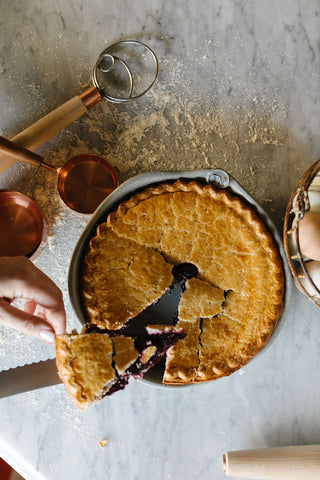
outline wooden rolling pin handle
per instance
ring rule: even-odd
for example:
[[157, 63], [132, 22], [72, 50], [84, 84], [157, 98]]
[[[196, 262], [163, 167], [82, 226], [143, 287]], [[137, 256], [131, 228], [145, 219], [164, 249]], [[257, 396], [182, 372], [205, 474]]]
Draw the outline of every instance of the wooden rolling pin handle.
[[231, 451], [223, 455], [223, 469], [227, 476], [246, 478], [268, 480], [320, 480], [320, 445], [307, 445], [305, 446], [295, 446], [249, 450]]
[[[85, 113], [102, 99], [101, 94], [95, 87], [90, 87], [81, 94], [74, 97], [45, 116], [11, 139], [11, 141], [30, 150], [34, 150], [51, 138]], [[0, 173], [15, 163], [15, 161], [12, 157], [8, 158], [3, 157], [0, 162]]]

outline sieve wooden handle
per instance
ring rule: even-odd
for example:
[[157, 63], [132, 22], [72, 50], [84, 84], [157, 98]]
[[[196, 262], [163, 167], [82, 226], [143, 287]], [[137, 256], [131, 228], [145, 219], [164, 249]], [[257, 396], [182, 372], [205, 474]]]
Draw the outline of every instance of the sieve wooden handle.
[[[85, 113], [92, 107], [102, 98], [100, 92], [94, 87], [90, 87], [80, 95], [74, 97], [39, 120], [11, 139], [11, 141], [30, 150], [34, 150], [51, 138]], [[0, 161], [0, 173], [15, 163], [17, 161], [12, 157], [7, 157], [1, 154]]]
[[305, 446], [296, 446], [272, 448], [249, 450], [230, 451], [223, 455], [223, 469], [227, 476], [235, 477], [270, 480], [320, 480], [320, 445], [307, 445]]

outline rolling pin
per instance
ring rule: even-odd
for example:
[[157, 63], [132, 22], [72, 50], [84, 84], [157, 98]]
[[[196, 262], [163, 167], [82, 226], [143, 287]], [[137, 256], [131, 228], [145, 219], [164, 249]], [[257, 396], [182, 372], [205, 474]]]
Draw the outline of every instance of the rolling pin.
[[[45, 116], [11, 139], [11, 141], [30, 150], [34, 150], [51, 138], [85, 113], [92, 107], [99, 102], [102, 97], [99, 91], [94, 87], [89, 87], [82, 93], [74, 97]], [[0, 163], [0, 173], [14, 164], [17, 161], [13, 158], [1, 156]]]
[[223, 469], [227, 476], [234, 477], [270, 480], [320, 480], [320, 445], [306, 445], [304, 446], [295, 446], [233, 451], [228, 452], [223, 455]]

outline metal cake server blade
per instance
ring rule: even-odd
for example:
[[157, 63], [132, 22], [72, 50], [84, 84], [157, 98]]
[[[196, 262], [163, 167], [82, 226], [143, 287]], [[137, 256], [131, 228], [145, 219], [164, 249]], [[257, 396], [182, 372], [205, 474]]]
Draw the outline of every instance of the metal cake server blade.
[[10, 396], [50, 386], [62, 383], [58, 373], [55, 359], [49, 359], [47, 360], [18, 367], [17, 367], [0, 372], [0, 399]]
[[131, 319], [126, 329], [126, 333], [132, 335], [143, 334], [147, 325], [157, 324], [168, 325], [175, 325], [177, 321], [178, 307], [182, 292], [182, 288], [180, 284], [175, 284], [160, 297], [158, 301], [150, 305], [135, 317]]
[[131, 319], [126, 330], [127, 333], [134, 334], [142, 333], [145, 327], [152, 324], [172, 325], [176, 325], [178, 318], [178, 313], [181, 296], [186, 287], [186, 281], [191, 278], [196, 277], [198, 273], [198, 269], [195, 265], [186, 262], [177, 265], [173, 267], [172, 272], [174, 279], [169, 289], [155, 302], [147, 307], [135, 317]]

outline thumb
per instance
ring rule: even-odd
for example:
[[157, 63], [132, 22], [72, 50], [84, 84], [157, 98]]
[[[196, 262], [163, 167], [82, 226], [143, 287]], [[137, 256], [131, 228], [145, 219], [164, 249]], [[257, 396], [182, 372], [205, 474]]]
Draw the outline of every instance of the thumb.
[[41, 318], [16, 308], [4, 299], [0, 299], [0, 325], [2, 325], [13, 329], [21, 333], [42, 339], [47, 343], [53, 343], [55, 338], [55, 334], [53, 329], [46, 321]]

